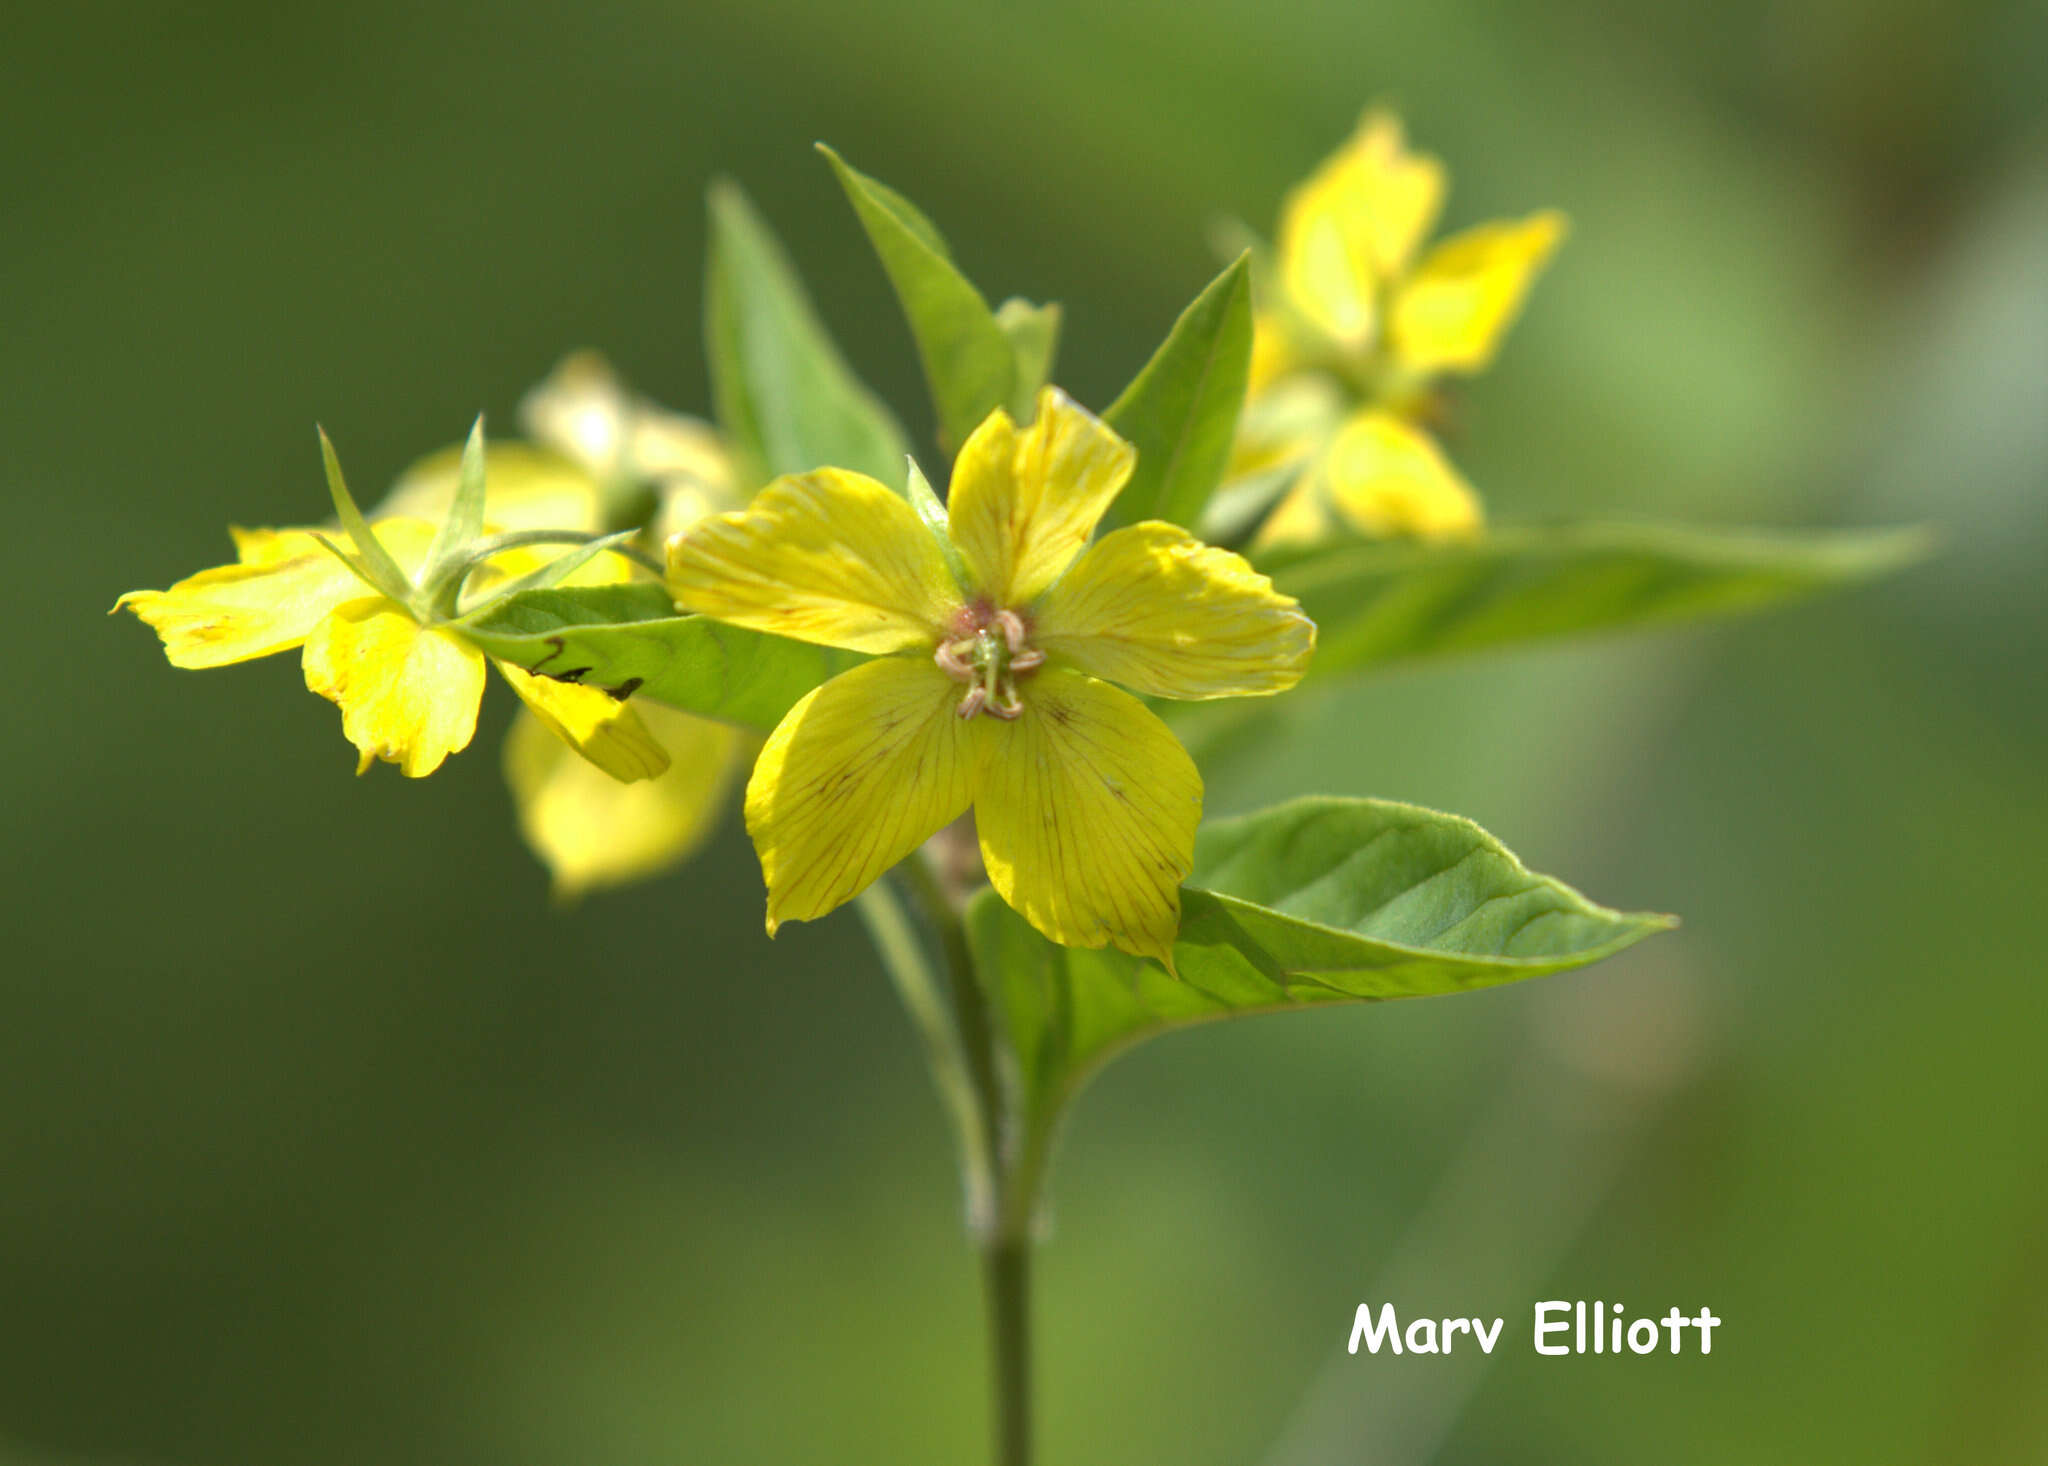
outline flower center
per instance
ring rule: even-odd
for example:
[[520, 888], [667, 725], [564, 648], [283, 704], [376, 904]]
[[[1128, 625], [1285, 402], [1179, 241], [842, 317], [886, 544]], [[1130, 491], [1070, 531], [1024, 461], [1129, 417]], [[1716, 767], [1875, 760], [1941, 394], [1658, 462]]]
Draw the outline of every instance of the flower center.
[[1045, 653], [1029, 646], [1027, 624], [1016, 612], [979, 603], [956, 612], [950, 637], [939, 645], [934, 655], [935, 663], [950, 677], [966, 686], [956, 712], [965, 720], [984, 712], [1009, 721], [1021, 715], [1024, 706], [1017, 689], [1017, 679], [1034, 671], [1045, 662]]

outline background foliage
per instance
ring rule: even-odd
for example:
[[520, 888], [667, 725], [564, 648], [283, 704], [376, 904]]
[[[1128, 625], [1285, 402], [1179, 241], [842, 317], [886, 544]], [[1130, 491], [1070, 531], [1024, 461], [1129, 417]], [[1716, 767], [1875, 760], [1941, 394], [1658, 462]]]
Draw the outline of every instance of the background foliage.
[[[913, 345], [814, 137], [924, 202], [989, 294], [1065, 302], [1062, 385], [1102, 408], [1218, 264], [1204, 233], [1219, 212], [1268, 228], [1279, 197], [1380, 96], [1453, 168], [1452, 224], [1556, 203], [1575, 229], [1498, 368], [1465, 397], [1454, 453], [1502, 520], [1563, 512], [1779, 523], [1935, 520], [1948, 551], [1900, 582], [1755, 622], [1406, 671], [1293, 705], [1299, 754], [1239, 749], [1211, 779], [1218, 814], [1315, 789], [1453, 808], [1614, 907], [1682, 910], [1688, 926], [1604, 967], [1478, 998], [1370, 1007], [1180, 1034], [1124, 1061], [1081, 1101], [1042, 1271], [1048, 1461], [2031, 1461], [2048, 1426], [2048, 1252], [2038, 905], [2048, 732], [2048, 503], [2047, 42], [2038, 6], [1900, 0], [1674, 5], [1051, 4], [1026, 15], [920, 1], [427, 5], [368, 0], [347, 13], [255, 5], [46, 7], [12, 16], [0, 60], [6, 207], [0, 305], [19, 625], [5, 748], [7, 925], [0, 1026], [0, 1460], [622, 1464], [653, 1459], [956, 1462], [980, 1442], [980, 1338], [946, 1141], [903, 1021], [845, 917], [761, 942], [757, 878], [735, 822], [683, 877], [551, 912], [499, 786], [493, 729], [431, 782], [349, 778], [352, 755], [289, 659], [189, 679], [107, 604], [221, 559], [226, 522], [295, 522], [324, 508], [311, 424], [324, 420], [365, 494], [487, 407], [497, 422], [565, 347], [597, 343], [658, 398], [708, 408], [700, 334], [705, 185], [731, 172], [784, 237], [853, 365], [930, 441]], [[1712, 1359], [1538, 1359], [1517, 1339], [1543, 1296], [1713, 1308], [1727, 1321]], [[1407, 1310], [1508, 1315], [1509, 1343], [1484, 1374], [1339, 1356], [1354, 1303], [1387, 1295]]]

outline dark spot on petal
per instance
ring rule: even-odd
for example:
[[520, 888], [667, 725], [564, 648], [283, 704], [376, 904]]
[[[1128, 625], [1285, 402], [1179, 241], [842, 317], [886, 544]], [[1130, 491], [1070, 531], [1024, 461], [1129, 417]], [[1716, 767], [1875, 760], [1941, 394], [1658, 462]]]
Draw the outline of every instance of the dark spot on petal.
[[608, 689], [609, 695], [618, 701], [623, 702], [632, 696], [644, 683], [644, 678], [638, 677], [633, 677], [616, 687]]

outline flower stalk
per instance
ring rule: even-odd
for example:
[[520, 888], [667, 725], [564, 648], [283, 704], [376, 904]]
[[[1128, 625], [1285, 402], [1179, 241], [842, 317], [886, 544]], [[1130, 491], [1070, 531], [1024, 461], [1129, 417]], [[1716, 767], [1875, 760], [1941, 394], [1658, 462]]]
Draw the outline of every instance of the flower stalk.
[[992, 1460], [995, 1466], [1028, 1466], [1032, 1458], [1033, 1420], [1030, 1270], [1042, 1170], [1040, 1146], [1031, 1143], [1018, 1122], [1013, 1086], [1005, 1082], [997, 1023], [967, 942], [961, 901], [926, 849], [900, 865], [896, 872], [915, 898], [946, 967], [944, 997], [925, 950], [885, 882], [871, 887], [856, 900], [887, 970], [919, 1033], [935, 1084], [955, 1129], [969, 1231], [980, 1254], [990, 1354]]

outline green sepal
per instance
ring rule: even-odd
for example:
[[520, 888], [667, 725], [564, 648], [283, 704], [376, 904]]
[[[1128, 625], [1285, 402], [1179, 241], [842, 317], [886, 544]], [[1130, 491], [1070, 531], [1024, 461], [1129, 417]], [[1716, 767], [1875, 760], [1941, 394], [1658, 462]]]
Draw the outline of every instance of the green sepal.
[[1551, 974], [1596, 962], [1676, 923], [1668, 916], [1607, 910], [1554, 879], [1531, 873], [1487, 832], [1468, 820], [1404, 804], [1365, 799], [1314, 798], [1202, 826], [1173, 954], [1177, 974], [1117, 951], [1064, 948], [1046, 940], [988, 889], [971, 901], [965, 919], [979, 977], [1001, 1014], [1024, 1116], [1024, 1143], [1040, 1160], [1064, 1107], [1091, 1074], [1116, 1054], [1153, 1036], [1199, 1023], [1334, 1002], [1366, 1002], [1463, 992]]
[[816, 312], [800, 279], [770, 227], [735, 183], [714, 182], [708, 196], [710, 227], [706, 281], [705, 332], [715, 411], [721, 428], [737, 456], [746, 488], [779, 476], [831, 465], [858, 471], [900, 490], [908, 440], [888, 409], [854, 374]]
[[651, 582], [624, 585], [523, 591], [460, 623], [464, 636], [488, 655], [546, 676], [601, 688], [622, 698], [635, 695], [765, 733], [810, 689], [867, 658], [690, 616], [678, 616], [666, 591]]
[[946, 507], [939, 499], [921, 468], [913, 457], [908, 463], [906, 493], [919, 518], [936, 541], [957, 586], [965, 593], [971, 588], [972, 582], [959, 551], [952, 540]]
[[[569, 549], [564, 553], [504, 585], [491, 588], [478, 603], [464, 610], [464, 617], [481, 616], [512, 597], [528, 591], [548, 589], [558, 585], [600, 554], [614, 551], [638, 560], [643, 558], [629, 550], [630, 543], [641, 533], [633, 528], [590, 539]], [[530, 535], [516, 533], [478, 542], [477, 553], [467, 570], [472, 570], [491, 556], [522, 543], [543, 542]]]
[[980, 293], [953, 264], [944, 242], [929, 220], [896, 191], [852, 168], [829, 146], [819, 143], [883, 264], [911, 328], [937, 411], [941, 446], [949, 458], [992, 410], [1014, 404], [1018, 377], [1016, 348]]
[[1227, 466], [1243, 405], [1250, 368], [1252, 325], [1249, 255], [1240, 255], [1187, 306], [1153, 357], [1105, 413], [1104, 421], [1138, 448], [1132, 478], [1109, 511], [1108, 521], [1115, 526], [1156, 518], [1194, 529]]
[[484, 417], [479, 414], [463, 447], [456, 489], [430, 548], [420, 577], [422, 585], [431, 586], [441, 579], [482, 535], [486, 494], [486, 453]]
[[343, 560], [372, 586], [388, 597], [404, 605], [411, 605], [415, 589], [412, 581], [371, 531], [348, 488], [334, 448], [323, 427], [316, 427], [321, 446], [326, 480], [337, 516], [360, 556], [360, 561], [343, 556]]
[[1284, 551], [1253, 557], [1281, 591], [1298, 598], [1319, 629], [1312, 680], [1405, 661], [1481, 651], [1579, 633], [1675, 623], [1701, 617], [1749, 612], [1875, 578], [1924, 558], [1933, 543], [1927, 532], [1914, 528], [1812, 532], [1635, 525], [1579, 524], [1499, 528], [1464, 546], [1357, 540], [1306, 551]]
[[371, 592], [389, 597], [389, 593], [374, 577], [362, 559], [335, 542], [328, 534], [316, 530], [311, 532], [312, 536], [319, 545], [349, 570]]

